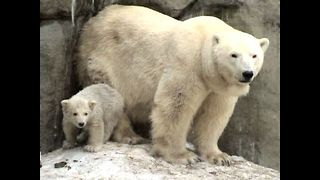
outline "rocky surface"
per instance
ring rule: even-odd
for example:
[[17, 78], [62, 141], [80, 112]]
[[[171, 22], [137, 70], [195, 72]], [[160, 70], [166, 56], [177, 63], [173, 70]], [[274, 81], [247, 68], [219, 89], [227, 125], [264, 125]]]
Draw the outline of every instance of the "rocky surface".
[[110, 142], [110, 143], [105, 144], [102, 151], [95, 153], [86, 152], [80, 147], [69, 150], [64, 150], [60, 149], [42, 156], [42, 166], [40, 169], [40, 179], [46, 180], [55, 179], [110, 179], [133, 180], [137, 179], [141, 180], [166, 179], [196, 180], [199, 179], [235, 180], [252, 179], [259, 180], [280, 179], [280, 174], [278, 171], [268, 168], [263, 167], [248, 161], [241, 157], [236, 156], [232, 156], [232, 163], [230, 167], [212, 165], [206, 162], [202, 162], [190, 165], [185, 165], [171, 164], [166, 162], [161, 159], [157, 158], [156, 159], [149, 155], [150, 145], [129, 145]]
[[72, 15], [72, 5], [74, 8], [74, 15], [77, 16], [88, 14], [89, 12], [94, 10], [93, 4], [94, 0], [40, 0], [40, 18], [43, 19], [66, 19], [66, 17], [71, 17]]
[[66, 50], [68, 46], [66, 40], [71, 38], [68, 33], [64, 33], [67, 29], [69, 22], [62, 22], [54, 21], [41, 26], [40, 31], [40, 102], [40, 145], [44, 152], [57, 148], [62, 138], [62, 135], [60, 122], [62, 115], [60, 111], [60, 102], [65, 95], [69, 88], [70, 82], [70, 62], [68, 59], [68, 55]]
[[51, 21], [45, 21], [40, 24], [40, 141], [41, 151], [44, 153], [55, 149], [61, 146], [63, 135], [61, 124], [62, 116], [60, 101], [74, 93], [74, 82], [75, 82], [72, 65], [72, 54], [75, 43], [77, 28], [72, 27], [71, 21], [59, 21], [53, 20]]
[[100, 10], [104, 7], [111, 4], [135, 5], [145, 6], [173, 17], [178, 17], [187, 9], [195, 3], [198, 1], [194, 0], [138, 0], [140, 1], [132, 0], [98, 0], [95, 5], [99, 6], [98, 10]]

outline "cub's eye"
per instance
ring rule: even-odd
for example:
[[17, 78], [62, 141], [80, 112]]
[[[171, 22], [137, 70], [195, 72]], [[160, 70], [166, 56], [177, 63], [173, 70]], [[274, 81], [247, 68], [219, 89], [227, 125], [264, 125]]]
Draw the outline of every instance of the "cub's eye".
[[89, 113], [84, 113], [85, 116], [89, 115], [87, 114]]
[[77, 113], [73, 113], [74, 116], [77, 116]]
[[235, 54], [231, 54], [231, 57], [236, 58], [239, 56]]
[[258, 55], [253, 55], [252, 58], [256, 58], [257, 56]]

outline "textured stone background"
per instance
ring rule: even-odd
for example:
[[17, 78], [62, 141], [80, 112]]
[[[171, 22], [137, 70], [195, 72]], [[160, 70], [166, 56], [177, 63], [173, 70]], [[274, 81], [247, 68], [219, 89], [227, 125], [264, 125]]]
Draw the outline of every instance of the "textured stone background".
[[73, 51], [81, 28], [84, 22], [104, 7], [110, 4], [141, 5], [151, 8], [178, 19], [182, 20], [201, 15], [212, 15], [220, 18], [237, 29], [250, 33], [259, 38], [264, 37], [269, 38], [271, 44], [266, 54], [264, 66], [260, 74], [252, 84], [249, 95], [240, 99], [231, 120], [219, 142], [221, 149], [233, 155], [240, 155], [253, 162], [276, 169], [280, 170], [280, 46], [280, 0], [75, 0], [74, 12], [75, 18], [75, 24], [73, 25], [71, 19], [72, 0], [40, 0], [40, 125], [40, 141], [41, 151], [45, 153], [61, 147], [63, 135], [61, 129], [61, 122], [62, 116], [60, 105], [61, 100], [69, 97], [78, 90], [76, 79], [74, 78], [71, 60]]

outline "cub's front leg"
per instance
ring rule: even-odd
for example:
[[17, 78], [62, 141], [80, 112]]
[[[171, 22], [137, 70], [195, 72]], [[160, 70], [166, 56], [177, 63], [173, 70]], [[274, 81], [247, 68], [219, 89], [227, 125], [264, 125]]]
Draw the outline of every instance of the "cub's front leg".
[[231, 161], [229, 155], [221, 151], [218, 147], [218, 141], [232, 114], [236, 103], [238, 98], [236, 97], [228, 97], [215, 94], [211, 93], [205, 100], [201, 106], [195, 118], [194, 123], [194, 135], [193, 142], [196, 148], [202, 159], [214, 164], [223, 165], [230, 165]]
[[95, 152], [99, 151], [102, 147], [103, 143], [104, 131], [104, 125], [102, 121], [95, 121], [95, 119], [93, 123], [92, 121], [89, 125], [88, 123], [88, 133], [89, 135], [87, 144], [84, 148], [86, 151], [91, 152]]
[[172, 75], [166, 78], [162, 77], [155, 95], [154, 104], [151, 117], [152, 123], [152, 139], [153, 143], [152, 152], [153, 156], [160, 156], [169, 162], [186, 164], [187, 163], [193, 163], [199, 161], [198, 156], [185, 148], [187, 134], [194, 115], [202, 102], [206, 95], [204, 88], [201, 84], [197, 84], [198, 80], [194, 77], [190, 77], [183, 78]]
[[65, 137], [65, 140], [63, 142], [63, 149], [69, 149], [75, 146], [76, 146], [76, 138], [79, 131], [80, 130], [76, 127], [70, 122], [63, 122], [63, 129]]

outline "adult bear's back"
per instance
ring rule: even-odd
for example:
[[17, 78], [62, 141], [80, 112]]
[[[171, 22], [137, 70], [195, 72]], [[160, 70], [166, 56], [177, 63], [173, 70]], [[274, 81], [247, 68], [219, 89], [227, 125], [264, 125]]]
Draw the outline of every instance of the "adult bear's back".
[[79, 43], [79, 47], [76, 59], [77, 70], [80, 83], [83, 87], [95, 83], [106, 83], [113, 87], [123, 96], [127, 108], [137, 112], [136, 114], [146, 114], [138, 119], [144, 118], [149, 113], [155, 92], [164, 67], [168, 58], [166, 56], [167, 51], [170, 46], [168, 43], [168, 39], [172, 38], [172, 29], [182, 23], [170, 17], [147, 8], [135, 6], [130, 6], [112, 5], [104, 9], [96, 16], [92, 18], [85, 24], [80, 37]]

